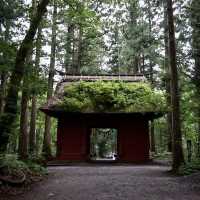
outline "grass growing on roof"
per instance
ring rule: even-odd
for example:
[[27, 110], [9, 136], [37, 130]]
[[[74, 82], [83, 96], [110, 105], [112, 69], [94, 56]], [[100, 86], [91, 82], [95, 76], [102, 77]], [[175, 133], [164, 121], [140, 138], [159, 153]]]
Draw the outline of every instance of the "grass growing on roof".
[[149, 84], [145, 83], [136, 83], [114, 82], [110, 81], [110, 82], [99, 81], [93, 82], [87, 82], [81, 81], [65, 86], [64, 91], [63, 97], [60, 101], [56, 106], [57, 107], [68, 112], [156, 112], [165, 111], [166, 109], [165, 95], [161, 92], [152, 90]]

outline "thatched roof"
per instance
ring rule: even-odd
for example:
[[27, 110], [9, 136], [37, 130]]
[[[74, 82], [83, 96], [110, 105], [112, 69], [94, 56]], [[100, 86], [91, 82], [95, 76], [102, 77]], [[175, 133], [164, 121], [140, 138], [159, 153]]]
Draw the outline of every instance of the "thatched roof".
[[[66, 94], [66, 88], [69, 88], [70, 85], [74, 85], [74, 83], [79, 83], [80, 81], [87, 82], [97, 82], [101, 81], [110, 83], [113, 82], [119, 83], [120, 82], [126, 82], [132, 85], [131, 83], [138, 82], [144, 82], [146, 81], [145, 77], [140, 75], [136, 76], [127, 76], [123, 75], [119, 76], [116, 75], [112, 76], [105, 75], [99, 76], [81, 76], [77, 75], [79, 76], [66, 76], [66, 79], [58, 84], [56, 88], [55, 95], [41, 108], [39, 109], [41, 110], [47, 114], [55, 117], [59, 117], [59, 115], [62, 115], [71, 113], [71, 109], [67, 110], [66, 111], [64, 107], [59, 107], [61, 100], [62, 101]], [[80, 113], [85, 114], [92, 114], [97, 113], [93, 106], [93, 110], [88, 110], [80, 111]], [[126, 113], [130, 114], [132, 112], [128, 112], [123, 110], [116, 111], [116, 109], [113, 113], [117, 114], [121, 113], [126, 114]], [[112, 110], [111, 111], [105, 112], [100, 112], [101, 114], [104, 113], [112, 113]], [[137, 110], [133, 113], [139, 113], [141, 112]], [[150, 110], [149, 113], [155, 113]], [[83, 100], [87, 98], [88, 97], [83, 97], [84, 99]], [[84, 87], [88, 85], [87, 83]], [[71, 97], [69, 98], [71, 102]], [[158, 114], [157, 110], [156, 113]], [[93, 83], [92, 88], [94, 84]], [[73, 112], [76, 113], [76, 112], [77, 111]], [[72, 102], [73, 104], [73, 99]]]
[[55, 91], [55, 95], [41, 108], [45, 109], [49, 109], [52, 106], [56, 104], [58, 100], [59, 100], [63, 97], [64, 89], [67, 85], [69, 85], [75, 82], [83, 81], [87, 81], [90, 82], [102, 80], [103, 81], [114, 81], [133, 82], [145, 82], [146, 80], [146, 78], [142, 75], [128, 75], [130, 76], [124, 75], [92, 75], [88, 76], [76, 75], [66, 75], [64, 80], [57, 84]]

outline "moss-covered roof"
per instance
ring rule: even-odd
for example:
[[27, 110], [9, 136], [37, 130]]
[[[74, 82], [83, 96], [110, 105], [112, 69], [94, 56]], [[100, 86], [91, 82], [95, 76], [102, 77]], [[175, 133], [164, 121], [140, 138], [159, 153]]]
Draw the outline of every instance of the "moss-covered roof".
[[92, 82], [80, 81], [72, 83], [66, 85], [62, 93], [56, 101], [55, 103], [51, 104], [51, 109], [61, 110], [67, 112], [93, 113], [107, 113], [112, 112], [117, 113], [124, 112], [122, 113], [155, 112], [161, 112], [166, 111], [166, 104], [165, 95], [161, 91], [157, 91], [153, 90], [149, 84], [142, 82], [133, 83], [133, 82], [130, 83], [118, 81], [100, 81]]

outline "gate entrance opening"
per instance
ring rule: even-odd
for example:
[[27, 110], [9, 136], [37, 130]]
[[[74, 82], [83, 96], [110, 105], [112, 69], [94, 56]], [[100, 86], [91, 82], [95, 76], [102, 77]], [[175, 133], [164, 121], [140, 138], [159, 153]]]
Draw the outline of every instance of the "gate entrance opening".
[[104, 160], [109, 161], [113, 161], [117, 160], [118, 156], [117, 146], [118, 142], [117, 138], [118, 136], [117, 131], [118, 133], [117, 129], [111, 128], [91, 128], [90, 141], [90, 160], [97, 161]]

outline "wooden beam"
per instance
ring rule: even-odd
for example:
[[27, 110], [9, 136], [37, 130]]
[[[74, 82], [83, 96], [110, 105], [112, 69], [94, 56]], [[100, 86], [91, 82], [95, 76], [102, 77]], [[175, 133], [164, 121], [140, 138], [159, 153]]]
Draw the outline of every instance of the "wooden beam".
[[146, 81], [146, 78], [142, 75], [94, 75], [90, 76], [80, 75], [66, 75], [64, 82], [69, 82], [84, 81], [96, 81], [100, 80], [105, 81], [118, 81], [133, 82], [137, 82]]

